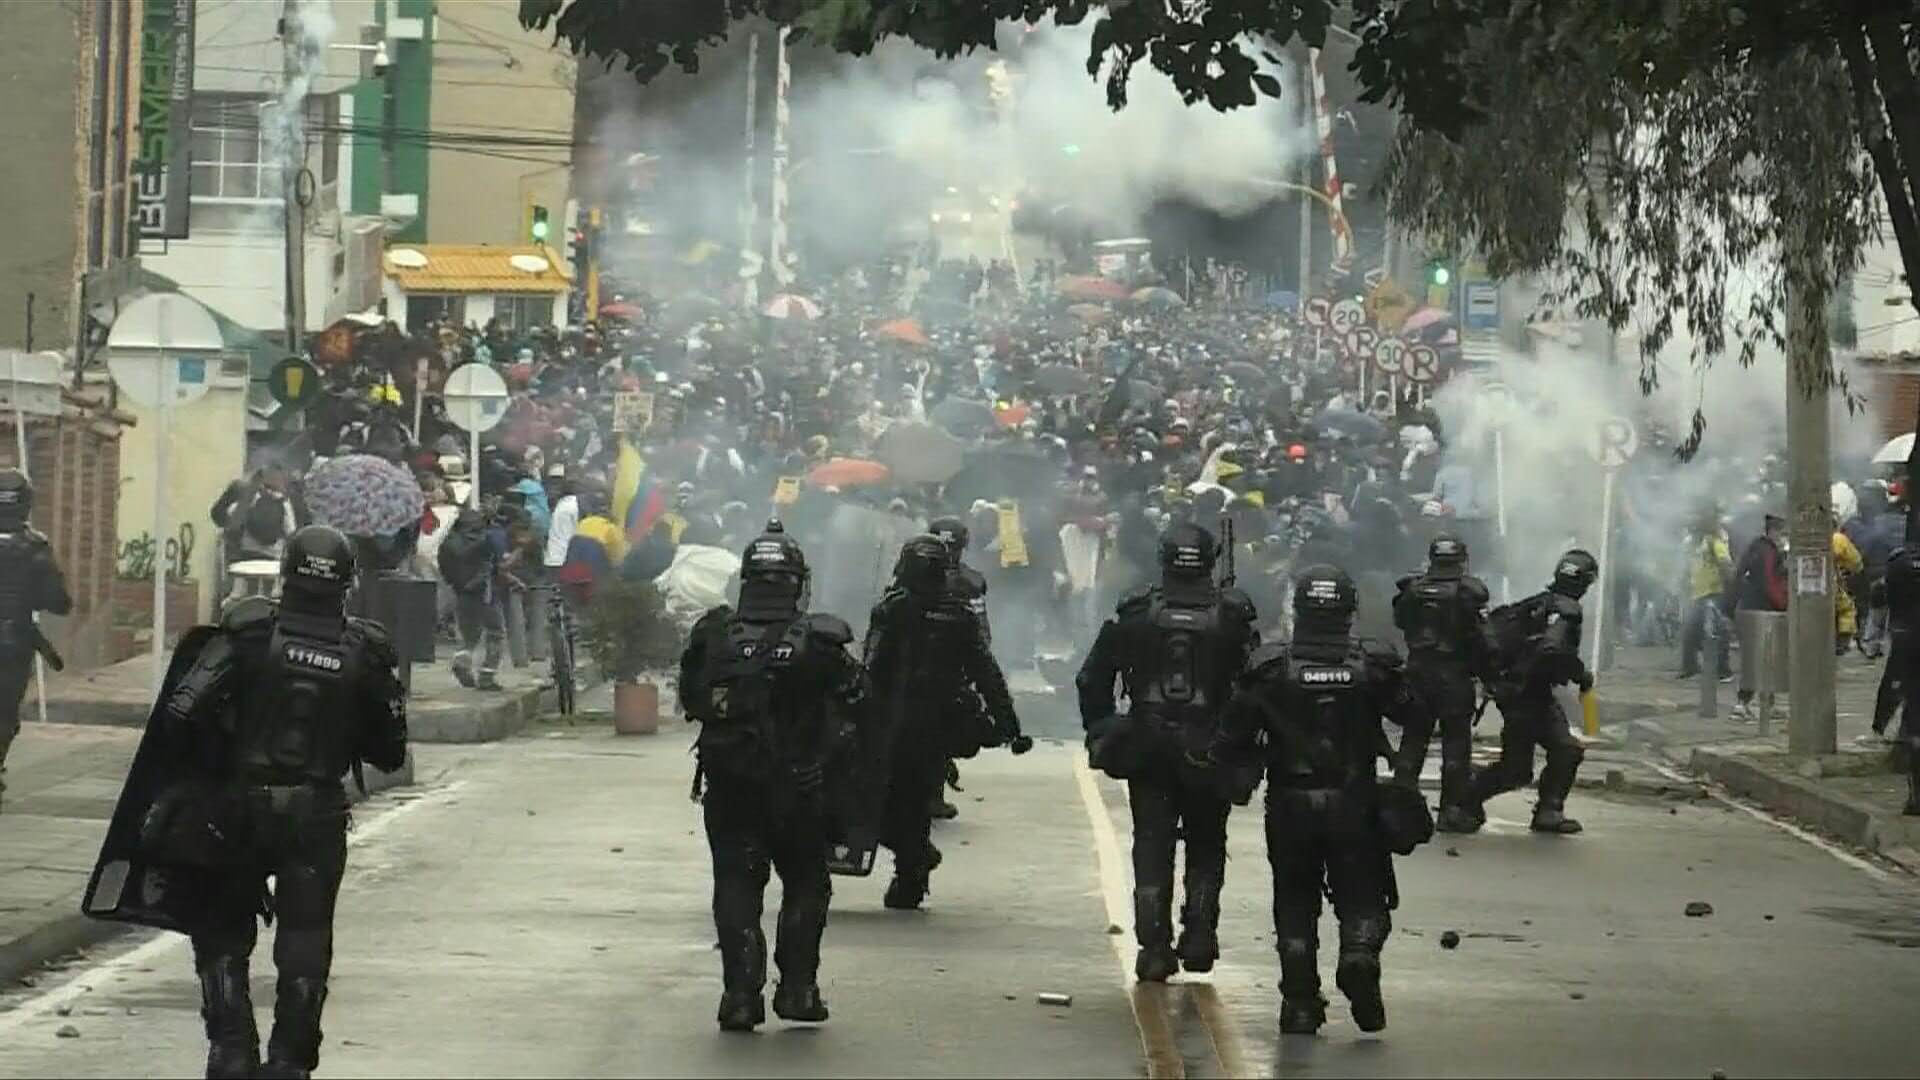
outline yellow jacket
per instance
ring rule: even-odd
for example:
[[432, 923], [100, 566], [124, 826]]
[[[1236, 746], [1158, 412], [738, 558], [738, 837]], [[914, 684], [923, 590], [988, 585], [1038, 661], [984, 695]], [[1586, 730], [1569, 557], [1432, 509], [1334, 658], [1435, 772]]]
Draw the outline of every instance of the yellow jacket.
[[1853, 599], [1846, 586], [1846, 579], [1861, 572], [1864, 567], [1864, 561], [1857, 548], [1843, 533], [1836, 531], [1832, 534], [1833, 576], [1836, 629], [1837, 635], [1850, 636], [1857, 632], [1857, 613]]
[[1696, 600], [1706, 597], [1719, 595], [1723, 590], [1726, 575], [1732, 571], [1733, 567], [1728, 538], [1724, 531], [1716, 529], [1711, 537], [1695, 540], [1689, 556], [1691, 598]]

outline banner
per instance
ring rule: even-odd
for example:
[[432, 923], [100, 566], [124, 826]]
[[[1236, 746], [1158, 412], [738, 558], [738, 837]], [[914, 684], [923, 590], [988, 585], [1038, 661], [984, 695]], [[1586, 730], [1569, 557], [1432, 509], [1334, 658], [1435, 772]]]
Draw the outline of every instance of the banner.
[[136, 206], [135, 217], [143, 237], [181, 239], [188, 237], [195, 0], [146, 0], [141, 30], [141, 57], [139, 99], [139, 144], [131, 170]]

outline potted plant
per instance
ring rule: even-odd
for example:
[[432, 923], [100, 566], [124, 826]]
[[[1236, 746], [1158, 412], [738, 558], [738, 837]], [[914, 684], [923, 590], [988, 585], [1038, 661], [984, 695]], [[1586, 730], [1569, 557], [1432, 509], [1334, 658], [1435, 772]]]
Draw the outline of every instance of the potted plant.
[[667, 613], [662, 595], [650, 582], [613, 579], [597, 585], [585, 609], [580, 629], [580, 643], [615, 689], [614, 723], [617, 734], [653, 734], [659, 729], [660, 685], [647, 677], [675, 663], [681, 648], [681, 635]]

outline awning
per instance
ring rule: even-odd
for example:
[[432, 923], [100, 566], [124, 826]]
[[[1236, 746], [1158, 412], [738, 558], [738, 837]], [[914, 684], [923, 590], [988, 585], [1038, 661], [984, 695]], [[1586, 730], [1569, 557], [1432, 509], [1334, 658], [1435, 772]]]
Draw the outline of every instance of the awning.
[[561, 256], [545, 245], [503, 246], [436, 244], [393, 244], [388, 247], [382, 262], [386, 276], [404, 292], [416, 294], [491, 294], [514, 293], [554, 295], [565, 293], [572, 284], [572, 274]]

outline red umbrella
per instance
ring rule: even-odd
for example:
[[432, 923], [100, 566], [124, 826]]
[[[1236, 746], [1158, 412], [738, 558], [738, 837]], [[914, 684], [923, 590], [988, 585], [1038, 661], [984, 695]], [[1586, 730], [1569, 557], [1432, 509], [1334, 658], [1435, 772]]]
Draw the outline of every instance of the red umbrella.
[[1451, 318], [1451, 314], [1443, 309], [1427, 307], [1411, 315], [1401, 324], [1400, 331], [1404, 334], [1411, 334]]
[[1132, 291], [1124, 284], [1109, 278], [1094, 276], [1067, 277], [1060, 283], [1059, 290], [1062, 294], [1076, 300], [1107, 301], [1126, 301], [1132, 297]]
[[817, 487], [842, 487], [869, 486], [884, 483], [891, 477], [890, 470], [883, 464], [870, 460], [836, 457], [810, 470], [805, 477], [808, 484]]
[[616, 318], [630, 320], [641, 318], [644, 314], [644, 310], [637, 305], [625, 302], [612, 302], [601, 306], [599, 314], [604, 318]]
[[930, 339], [917, 320], [906, 318], [884, 323], [874, 331], [880, 336], [916, 346], [926, 346], [930, 344]]

